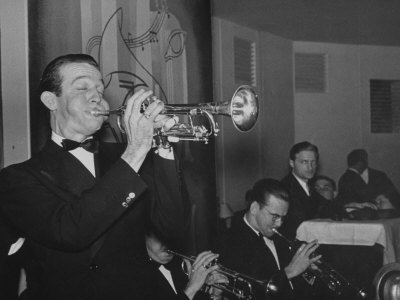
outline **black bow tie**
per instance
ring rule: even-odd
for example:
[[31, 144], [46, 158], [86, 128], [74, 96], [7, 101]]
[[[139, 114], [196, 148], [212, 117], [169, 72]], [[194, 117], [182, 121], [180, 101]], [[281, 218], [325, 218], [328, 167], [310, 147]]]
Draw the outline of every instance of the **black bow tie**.
[[92, 153], [97, 153], [98, 151], [98, 141], [93, 139], [88, 139], [82, 142], [78, 142], [73, 140], [65, 139], [63, 139], [61, 143], [63, 147], [64, 150], [69, 151], [73, 150], [79, 147], [81, 147], [86, 150]]
[[177, 265], [174, 257], [170, 262], [163, 264], [159, 263], [154, 260], [150, 258], [149, 261], [151, 266], [152, 266], [157, 269], [161, 266], [164, 266], [164, 268], [170, 271], [176, 270], [176, 267]]

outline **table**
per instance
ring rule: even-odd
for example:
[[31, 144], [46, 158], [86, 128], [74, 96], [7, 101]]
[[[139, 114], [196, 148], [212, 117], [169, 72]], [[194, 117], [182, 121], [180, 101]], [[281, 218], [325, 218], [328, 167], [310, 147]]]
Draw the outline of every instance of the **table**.
[[[375, 289], [373, 282], [375, 275], [384, 264], [395, 262], [400, 262], [400, 218], [393, 218], [391, 219], [367, 220], [368, 221], [352, 220], [347, 220], [335, 221], [327, 219], [317, 219], [304, 222], [298, 227], [297, 234], [297, 239], [308, 242], [317, 239], [320, 245], [318, 252], [323, 255], [322, 259], [329, 264], [356, 286], [363, 287], [367, 294], [367, 300], [375, 300]], [[321, 299], [332, 300], [337, 298], [329, 295]], [[351, 297], [344, 300], [353, 300]]]
[[377, 244], [383, 246], [383, 264], [394, 262], [400, 262], [400, 218], [394, 218], [390, 219], [385, 219], [362, 221], [348, 220], [336, 221], [325, 219], [316, 219], [303, 222], [298, 228], [296, 237], [300, 240], [309, 242], [313, 240], [317, 239], [320, 244], [345, 245], [370, 246]]

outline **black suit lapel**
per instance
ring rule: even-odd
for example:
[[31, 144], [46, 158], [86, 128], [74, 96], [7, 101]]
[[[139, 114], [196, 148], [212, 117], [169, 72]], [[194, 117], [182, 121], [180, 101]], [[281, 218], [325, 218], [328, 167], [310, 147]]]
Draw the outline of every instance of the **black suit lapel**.
[[[242, 220], [240, 225], [243, 232], [248, 238], [248, 242], [247, 247], [252, 247], [251, 253], [252, 251], [258, 252], [258, 254], [254, 254], [254, 257], [260, 258], [259, 263], [260, 265], [264, 265], [267, 268], [271, 270], [278, 271], [279, 269], [274, 256], [272, 252], [269, 247], [265, 244], [264, 240], [258, 235]], [[250, 246], [254, 244], [254, 247]]]
[[38, 159], [31, 162], [30, 167], [41, 176], [50, 184], [70, 194], [79, 195], [85, 190], [91, 187], [95, 182], [93, 175], [86, 168], [82, 163], [72, 155], [50, 140], [45, 146], [42, 151], [38, 153]]
[[[155, 272], [154, 280], [156, 280], [156, 287], [157, 291], [154, 292], [158, 295], [158, 299], [166, 299], [164, 300], [172, 299], [176, 299], [177, 296], [175, 292], [170, 284], [166, 278], [159, 269], [156, 269]], [[173, 278], [175, 289], [177, 292], [181, 290], [178, 288], [185, 288], [183, 287], [179, 287], [176, 283]]]
[[260, 247], [263, 247], [265, 252], [265, 255], [263, 255], [267, 258], [268, 256], [268, 260], [265, 261], [273, 264], [274, 269], [279, 270], [279, 267], [276, 261], [275, 257], [272, 252], [270, 248], [269, 248], [265, 242], [263, 237], [261, 236], [259, 236], [258, 239], [260, 243]]
[[171, 273], [172, 278], [174, 283], [174, 285], [177, 291], [182, 291], [185, 287], [187, 283], [188, 279], [187, 275], [183, 272], [182, 267], [182, 263], [184, 263], [180, 258], [179, 260], [176, 256], [170, 263], [165, 266]]
[[101, 178], [118, 159], [120, 159], [122, 153], [125, 147], [123, 144], [109, 143], [100, 143], [99, 148], [99, 153], [95, 155], [95, 159], [96, 177], [100, 177]]
[[[80, 195], [86, 190], [90, 188], [95, 184], [96, 180], [87, 168], [75, 157], [50, 140], [39, 154], [40, 156], [40, 165], [33, 168], [38, 169], [38, 173], [53, 185], [69, 194]], [[90, 250], [91, 258], [94, 259], [104, 243], [105, 235], [103, 235], [93, 243]], [[97, 156], [95, 159], [95, 163], [96, 171], [105, 170], [109, 168], [110, 163], [107, 157], [102, 160]], [[73, 197], [66, 197], [67, 201], [72, 201]], [[104, 165], [101, 165], [102, 161]]]
[[303, 210], [305, 214], [306, 219], [310, 219], [314, 217], [316, 215], [318, 207], [322, 198], [320, 197], [318, 193], [314, 192], [313, 189], [309, 188], [309, 196], [294, 176], [292, 174], [293, 180], [293, 186], [294, 184], [296, 190], [296, 194], [302, 196], [297, 197], [300, 202], [300, 206], [304, 207], [305, 209]]
[[[99, 152], [94, 156], [96, 179], [94, 180], [98, 181], [106, 172], [119, 157], [122, 151], [122, 145], [118, 144], [108, 144], [100, 143], [99, 148]], [[92, 244], [90, 250], [91, 258], [93, 261], [101, 249], [107, 237], [107, 232], [101, 236]]]

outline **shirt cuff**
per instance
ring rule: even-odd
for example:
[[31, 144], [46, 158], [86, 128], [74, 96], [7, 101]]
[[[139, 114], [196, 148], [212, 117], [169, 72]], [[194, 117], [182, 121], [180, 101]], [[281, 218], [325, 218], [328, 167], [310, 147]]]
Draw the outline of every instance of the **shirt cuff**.
[[25, 238], [19, 238], [16, 242], [11, 245], [8, 253], [8, 256], [15, 254], [22, 246], [25, 240]]
[[161, 147], [156, 150], [155, 149], [155, 153], [159, 155], [161, 157], [165, 159], [172, 160], [174, 160], [174, 152], [172, 148], [172, 147], [167, 148], [163, 148]]

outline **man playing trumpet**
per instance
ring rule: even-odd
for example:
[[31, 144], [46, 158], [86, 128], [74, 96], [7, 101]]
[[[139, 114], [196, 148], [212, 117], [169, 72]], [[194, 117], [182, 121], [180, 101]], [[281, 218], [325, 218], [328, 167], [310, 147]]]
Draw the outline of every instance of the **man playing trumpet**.
[[210, 251], [202, 252], [192, 259], [184, 259], [168, 250], [167, 244], [171, 244], [171, 241], [161, 236], [151, 224], [147, 231], [145, 241], [148, 258], [137, 270], [139, 276], [143, 282], [143, 290], [145, 293], [143, 299], [148, 300], [152, 300], [161, 299], [165, 300], [210, 299], [220, 299], [223, 292], [215, 287], [216, 284], [226, 284], [229, 280], [222, 274], [218, 273], [219, 266], [212, 263], [220, 256]]
[[9, 221], [26, 240], [23, 247], [29, 252], [29, 260], [26, 266], [28, 285], [27, 293], [28, 299], [96, 299], [114, 299], [125, 300], [140, 299], [141, 288], [134, 279], [136, 275], [137, 258], [144, 256], [144, 225], [143, 214], [145, 206], [150, 206], [151, 219], [161, 228], [174, 232], [183, 226], [178, 219], [170, 221], [169, 217], [183, 206], [176, 203], [182, 200], [179, 189], [179, 181], [173, 156], [167, 159], [152, 151], [153, 133], [155, 128], [163, 125], [168, 117], [159, 115], [165, 105], [160, 101], [153, 102], [142, 113], [141, 105], [153, 92], [141, 90], [128, 99], [123, 118], [128, 143], [124, 149], [119, 149], [121, 145], [100, 143], [100, 147], [94, 139], [95, 133], [101, 128], [107, 117], [93, 114], [93, 111], [106, 111], [110, 108], [104, 97], [104, 85], [99, 66], [91, 56], [83, 54], [69, 54], [57, 58], [50, 62], [43, 72], [40, 85], [41, 89], [40, 99], [50, 113], [51, 134], [44, 148], [29, 160], [3, 169], [0, 174], [1, 217]]
[[301, 245], [292, 258], [290, 254], [287, 243], [279, 238], [274, 239], [274, 233], [282, 224], [289, 208], [288, 194], [277, 180], [269, 179], [261, 179], [246, 194], [247, 209], [244, 215], [235, 218], [225, 243], [222, 247], [220, 262], [228, 267], [270, 284], [271, 288], [267, 291], [263, 289], [255, 289], [255, 300], [272, 299], [301, 299], [303, 295], [295, 289], [295, 278], [302, 273], [321, 257], [320, 255], [310, 257], [318, 246], [316, 242]]

